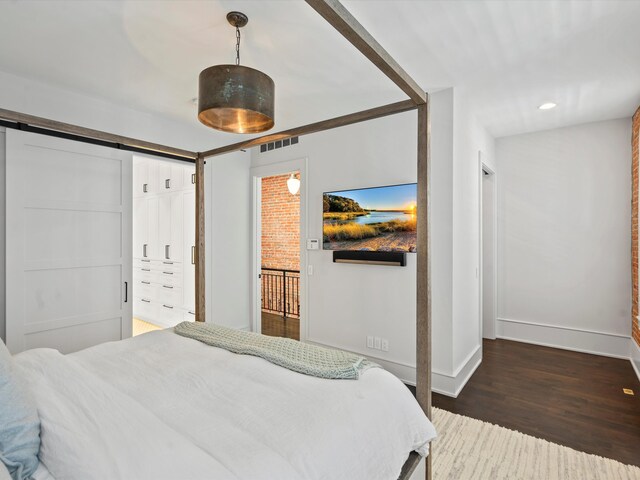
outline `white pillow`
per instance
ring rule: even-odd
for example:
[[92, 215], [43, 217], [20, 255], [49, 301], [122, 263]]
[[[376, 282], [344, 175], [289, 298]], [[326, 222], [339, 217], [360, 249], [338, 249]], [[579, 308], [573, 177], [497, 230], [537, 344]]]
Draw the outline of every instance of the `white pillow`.
[[20, 378], [15, 370], [12, 357], [4, 343], [0, 339], [0, 460], [5, 466], [13, 480], [21, 480], [30, 478], [37, 469], [39, 461], [37, 456], [40, 448], [40, 422], [36, 408], [24, 383]]

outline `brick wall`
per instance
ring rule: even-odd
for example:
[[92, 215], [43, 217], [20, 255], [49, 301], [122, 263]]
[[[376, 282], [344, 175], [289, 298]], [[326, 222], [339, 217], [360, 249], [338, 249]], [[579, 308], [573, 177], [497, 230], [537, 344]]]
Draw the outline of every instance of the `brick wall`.
[[640, 107], [633, 116], [632, 131], [632, 296], [632, 335], [636, 342], [640, 347], [640, 331], [636, 318], [639, 314], [638, 293], [639, 284], [638, 271], [638, 221], [639, 171], [639, 150], [640, 128]]
[[295, 270], [299, 270], [300, 266], [299, 251], [300, 247], [299, 227], [300, 215], [300, 194], [292, 195], [287, 188], [287, 180], [290, 175], [282, 175], [262, 178], [262, 267]]

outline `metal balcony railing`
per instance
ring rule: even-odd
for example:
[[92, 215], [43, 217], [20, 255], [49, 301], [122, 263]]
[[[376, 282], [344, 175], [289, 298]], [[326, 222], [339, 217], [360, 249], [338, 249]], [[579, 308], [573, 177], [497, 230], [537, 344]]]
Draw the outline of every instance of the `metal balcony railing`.
[[261, 305], [264, 312], [272, 313], [282, 315], [284, 319], [289, 318], [299, 318], [300, 314], [299, 288], [300, 280], [300, 272], [297, 270], [291, 270], [268, 268], [263, 267], [261, 270], [261, 289], [262, 301]]

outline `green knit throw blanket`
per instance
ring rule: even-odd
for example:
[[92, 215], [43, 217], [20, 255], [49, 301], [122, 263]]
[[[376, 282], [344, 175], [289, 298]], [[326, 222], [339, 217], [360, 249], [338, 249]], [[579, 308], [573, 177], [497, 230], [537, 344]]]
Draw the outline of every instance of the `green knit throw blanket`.
[[370, 368], [379, 366], [363, 357], [352, 353], [313, 345], [286, 338], [272, 337], [256, 333], [232, 329], [217, 325], [184, 321], [174, 328], [176, 334], [194, 339], [212, 346], [225, 349], [233, 353], [257, 356], [277, 365], [299, 373], [327, 379], [358, 379], [361, 373]]

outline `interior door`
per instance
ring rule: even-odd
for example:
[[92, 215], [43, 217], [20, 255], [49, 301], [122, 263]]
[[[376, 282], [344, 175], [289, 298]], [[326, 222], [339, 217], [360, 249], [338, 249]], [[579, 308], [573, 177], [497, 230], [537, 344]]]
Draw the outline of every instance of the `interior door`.
[[130, 152], [8, 129], [6, 137], [6, 316], [6, 343], [12, 354], [35, 347], [52, 347], [66, 353], [107, 341], [131, 337], [132, 319], [131, 279], [132, 275], [132, 165]]

